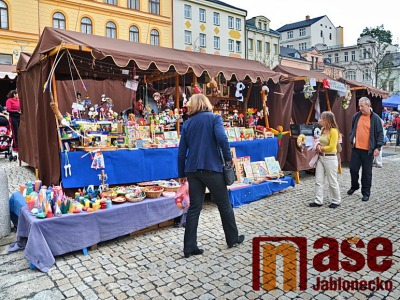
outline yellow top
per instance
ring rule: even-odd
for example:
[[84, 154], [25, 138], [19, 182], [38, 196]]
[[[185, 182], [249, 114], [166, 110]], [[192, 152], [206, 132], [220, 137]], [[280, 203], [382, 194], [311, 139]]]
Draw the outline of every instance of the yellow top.
[[335, 128], [331, 128], [329, 132], [329, 133], [324, 132], [320, 137], [319, 141], [322, 148], [323, 153], [331, 153], [336, 154], [337, 152], [337, 146], [339, 135], [339, 131]]

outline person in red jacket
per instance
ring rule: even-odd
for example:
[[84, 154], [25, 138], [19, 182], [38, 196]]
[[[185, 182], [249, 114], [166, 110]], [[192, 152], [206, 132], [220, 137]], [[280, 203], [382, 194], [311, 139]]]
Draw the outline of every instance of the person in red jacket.
[[6, 102], [6, 108], [8, 112], [11, 119], [11, 123], [13, 136], [13, 149], [14, 151], [18, 151], [18, 131], [20, 120], [20, 103], [17, 90], [11, 90], [8, 94], [7, 96], [8, 98]]

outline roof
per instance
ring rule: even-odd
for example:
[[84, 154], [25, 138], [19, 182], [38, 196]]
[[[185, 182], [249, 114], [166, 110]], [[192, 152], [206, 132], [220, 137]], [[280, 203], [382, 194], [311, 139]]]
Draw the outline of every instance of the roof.
[[182, 75], [194, 70], [193, 71], [198, 78], [205, 72], [211, 77], [217, 76], [221, 72], [225, 77], [229, 81], [234, 74], [237, 79], [242, 80], [249, 77], [251, 81], [256, 82], [258, 77], [261, 81], [267, 81], [270, 79], [277, 84], [281, 74], [274, 72], [263, 64], [255, 60], [249, 60], [180, 50], [162, 47], [116, 39], [112, 39], [105, 37], [46, 27], [43, 32], [39, 41], [26, 67], [27, 70], [40, 61], [43, 55], [55, 49], [63, 43], [80, 49], [86, 48], [94, 59], [101, 60], [106, 58], [110, 59], [118, 66], [122, 68], [132, 65], [132, 61], [139, 70], [148, 70], [151, 66], [164, 73], [173, 70]]
[[323, 73], [309, 70], [305, 70], [291, 67], [281, 66], [277, 65], [274, 69], [274, 71], [279, 72], [283, 74], [287, 74], [289, 80], [293, 78], [300, 78], [297, 80], [303, 80], [302, 77], [315, 78], [319, 80], [329, 79], [334, 80], [334, 79]]
[[233, 6], [224, 2], [217, 0], [208, 0], [206, 1], [221, 5], [232, 8], [246, 12], [246, 16], [247, 14], [247, 10]]
[[293, 23], [287, 24], [277, 29], [277, 31], [282, 32], [283, 32], [300, 28], [307, 27], [308, 27], [325, 17], [326, 16], [321, 16], [319, 17], [314, 18], [307, 20], [305, 20]]
[[389, 92], [376, 88], [367, 84], [342, 78], [341, 78], [337, 80], [339, 81], [346, 84], [350, 86], [350, 88], [364, 88], [368, 93], [369, 94], [375, 97], [379, 97], [384, 98], [388, 97], [389, 93]]
[[[288, 57], [288, 58], [300, 60], [304, 61], [308, 61], [303, 57], [301, 56], [298, 50], [286, 47], [281, 46], [280, 49], [280, 56], [284, 57]], [[296, 53], [297, 53], [299, 57], [296, 57]]]
[[400, 104], [400, 95], [398, 94], [394, 94], [389, 97], [383, 100], [382, 102], [382, 106], [389, 107], [398, 108], [398, 107]]
[[246, 20], [246, 28], [259, 32], [263, 33], [268, 34], [276, 35], [278, 37], [282, 34], [274, 30], [264, 30], [257, 27], [251, 24], [248, 24]]

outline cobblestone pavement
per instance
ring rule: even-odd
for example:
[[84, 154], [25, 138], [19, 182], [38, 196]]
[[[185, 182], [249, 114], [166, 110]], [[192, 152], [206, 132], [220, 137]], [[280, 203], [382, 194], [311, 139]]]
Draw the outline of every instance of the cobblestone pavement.
[[[311, 208], [307, 206], [314, 194], [314, 175], [301, 173], [301, 183], [295, 187], [241, 207], [234, 208], [240, 233], [245, 234], [246, 240], [242, 245], [229, 249], [225, 244], [217, 208], [212, 202], [206, 202], [201, 216], [199, 230], [199, 245], [205, 249], [205, 254], [184, 259], [182, 251], [184, 229], [169, 227], [134, 236], [126, 236], [98, 244], [98, 250], [89, 251], [89, 255], [83, 256], [82, 252], [75, 252], [57, 257], [55, 264], [47, 274], [30, 269], [22, 251], [8, 254], [7, 250], [9, 243], [15, 240], [15, 232], [0, 240], [0, 299], [209, 299], [400, 299], [400, 269], [399, 192], [400, 148], [397, 153], [383, 158], [383, 168], [374, 168], [371, 201], [362, 202], [360, 192], [356, 191], [354, 195], [348, 196], [346, 192], [350, 185], [349, 169], [345, 165], [339, 177], [343, 204], [337, 209], [328, 208], [329, 200], [320, 208]], [[306, 291], [283, 291], [281, 262], [278, 258], [277, 288], [268, 292], [262, 289], [255, 291], [252, 287], [252, 238], [261, 236], [302, 236], [308, 239], [308, 283]], [[392, 257], [393, 265], [383, 273], [372, 272], [367, 264], [358, 272], [348, 272], [339, 267], [338, 271], [318, 271], [311, 266], [316, 253], [324, 251], [312, 247], [314, 242], [321, 237], [332, 237], [340, 241], [353, 237], [359, 237], [366, 243], [374, 237], [387, 237], [393, 244], [394, 253]], [[392, 290], [316, 291], [312, 288], [318, 278], [327, 279], [331, 276], [335, 279], [341, 276], [343, 280], [390, 280], [393, 286]], [[5, 168], [9, 176], [9, 192], [18, 190], [19, 183], [34, 179], [33, 169], [0, 159], [0, 168]], [[385, 153], [395, 152], [394, 148], [386, 147]], [[366, 249], [359, 249], [360, 253], [366, 256]]]

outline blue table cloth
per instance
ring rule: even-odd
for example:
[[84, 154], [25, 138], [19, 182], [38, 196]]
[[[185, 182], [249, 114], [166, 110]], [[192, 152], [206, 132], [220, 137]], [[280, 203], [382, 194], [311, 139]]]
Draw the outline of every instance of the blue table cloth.
[[[105, 166], [104, 170], [107, 175], [106, 183], [111, 185], [122, 184], [127, 184], [153, 180], [160, 180], [174, 178], [178, 178], [177, 162], [178, 148], [165, 148], [163, 149], [147, 149], [129, 150], [103, 151]], [[78, 151], [68, 153], [69, 162], [71, 166], [71, 176], [65, 176], [64, 168], [65, 162], [65, 153], [61, 153], [61, 178], [63, 187], [68, 188], [81, 188], [92, 184], [97, 186], [101, 183], [99, 176], [103, 169], [91, 169], [91, 154], [81, 158], [87, 152]], [[278, 149], [277, 138], [270, 138], [268, 139], [258, 139], [249, 141], [231, 142], [230, 145], [235, 148], [237, 157], [250, 156], [251, 161], [260, 161], [269, 156], [277, 157]]]
[[14, 227], [17, 227], [18, 225], [18, 218], [20, 214], [20, 209], [26, 205], [25, 197], [18, 191], [19, 192], [14, 192], [11, 196], [9, 200], [10, 206], [10, 218], [14, 225]]
[[229, 190], [229, 194], [231, 202], [234, 207], [238, 207], [244, 204], [250, 203], [272, 194], [273, 193], [278, 192], [287, 188], [291, 186], [294, 187], [295, 183], [292, 177], [285, 177], [280, 179], [283, 181], [287, 181], [287, 183], [281, 182], [282, 183], [274, 182], [264, 182], [259, 184], [249, 185], [251, 186], [236, 188], [238, 189]]
[[105, 241], [134, 232], [138, 230], [170, 220], [182, 215], [183, 211], [178, 209], [174, 202], [174, 198], [168, 198], [163, 197], [155, 199], [146, 199], [138, 203], [126, 203], [114, 205], [110, 208], [90, 213], [84, 212], [77, 214], [66, 214], [60, 217], [55, 217], [48, 219], [39, 219], [31, 215], [26, 206], [20, 210], [19, 223], [17, 231], [17, 243], [23, 245], [26, 241], [24, 253], [26, 259], [40, 270], [44, 272], [48, 271], [55, 261], [55, 256], [83, 249], [100, 242]]

